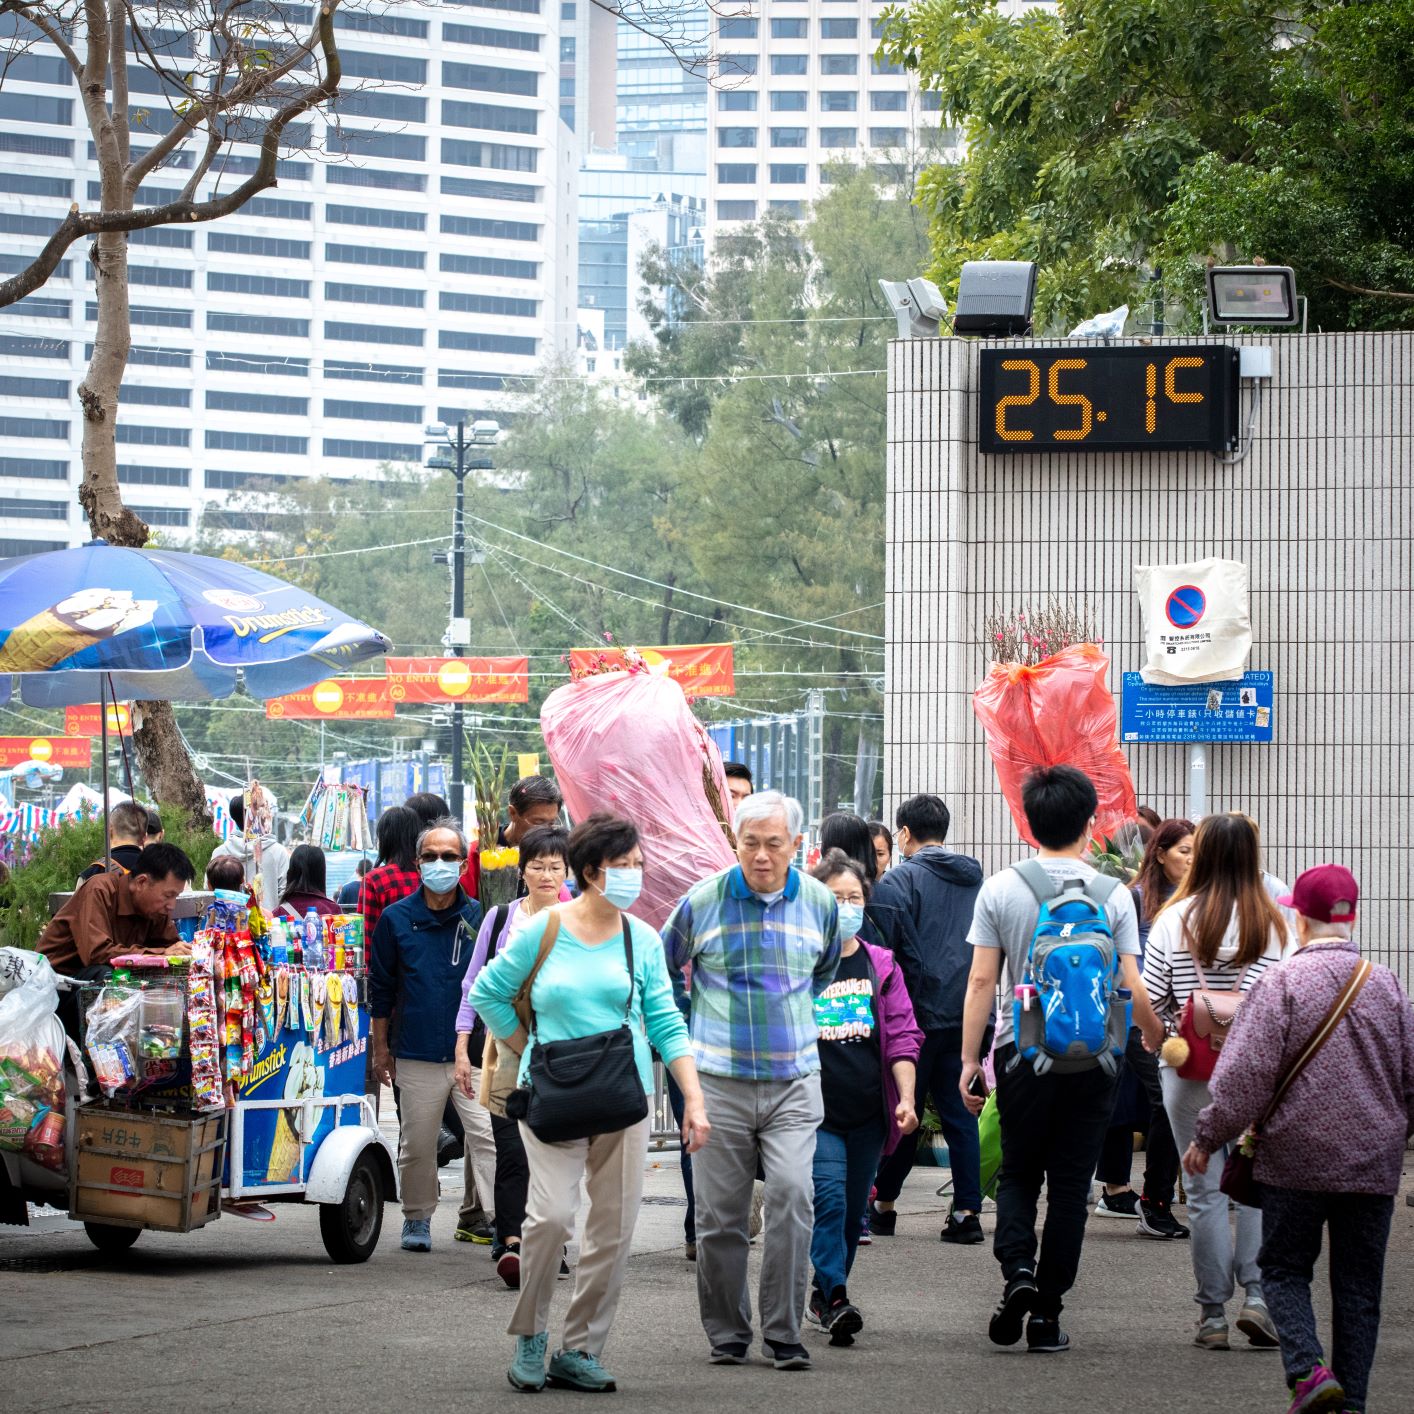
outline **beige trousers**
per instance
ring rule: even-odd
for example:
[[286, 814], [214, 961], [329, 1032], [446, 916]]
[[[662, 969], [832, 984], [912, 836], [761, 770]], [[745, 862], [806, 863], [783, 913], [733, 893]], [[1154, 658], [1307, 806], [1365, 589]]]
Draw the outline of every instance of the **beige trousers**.
[[[436, 1155], [444, 1105], [451, 1094], [465, 1131], [467, 1152], [476, 1190], [489, 1219], [492, 1215], [496, 1156], [489, 1114], [476, 1100], [465, 1095], [455, 1083], [454, 1064], [397, 1059], [396, 1074], [400, 1095], [399, 1175], [403, 1213], [406, 1220], [431, 1219], [439, 1201]], [[472, 1070], [473, 1089], [479, 1084], [479, 1072]]]
[[643, 1188], [650, 1122], [647, 1118], [624, 1130], [583, 1140], [549, 1144], [539, 1141], [523, 1121], [519, 1127], [530, 1167], [527, 1210], [522, 1236], [520, 1296], [507, 1332], [513, 1335], [532, 1335], [548, 1330], [550, 1308], [564, 1245], [571, 1239], [580, 1202], [580, 1185], [583, 1178], [589, 1201], [580, 1256], [562, 1338], [562, 1349], [586, 1351], [597, 1358], [602, 1353], [617, 1309]]

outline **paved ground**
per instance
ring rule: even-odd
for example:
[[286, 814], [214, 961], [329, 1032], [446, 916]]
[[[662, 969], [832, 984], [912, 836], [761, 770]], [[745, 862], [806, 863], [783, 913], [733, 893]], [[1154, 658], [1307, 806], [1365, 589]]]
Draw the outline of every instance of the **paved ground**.
[[[524, 1409], [503, 1379], [510, 1343], [502, 1332], [514, 1298], [495, 1278], [486, 1249], [451, 1242], [456, 1210], [450, 1172], [429, 1256], [398, 1251], [396, 1210], [389, 1210], [380, 1248], [364, 1267], [334, 1268], [324, 1255], [314, 1209], [282, 1207], [274, 1225], [226, 1218], [189, 1237], [147, 1234], [121, 1258], [104, 1258], [64, 1218], [46, 1217], [30, 1231], [0, 1228], [0, 1403], [5, 1411], [110, 1411], [114, 1414], [239, 1409], [244, 1414], [421, 1409]], [[1066, 1321], [1075, 1350], [1053, 1360], [996, 1350], [985, 1341], [985, 1321], [998, 1289], [990, 1248], [953, 1249], [936, 1240], [944, 1203], [934, 1196], [937, 1170], [916, 1170], [905, 1193], [898, 1237], [862, 1251], [852, 1289], [869, 1322], [854, 1349], [834, 1350], [815, 1339], [816, 1369], [806, 1374], [779, 1374], [765, 1366], [720, 1369], [707, 1366], [691, 1269], [681, 1257], [681, 1198], [674, 1158], [651, 1167], [626, 1291], [607, 1359], [622, 1384], [616, 1407], [642, 1411], [717, 1411], [724, 1405], [770, 1407], [773, 1414], [919, 1408], [949, 1414], [1057, 1414], [1237, 1414], [1286, 1408], [1277, 1358], [1243, 1349], [1220, 1355], [1191, 1348], [1191, 1275], [1186, 1245], [1144, 1243], [1123, 1222], [1091, 1221], [1081, 1279]], [[1397, 1208], [1372, 1409], [1403, 1413], [1414, 1408], [1414, 1278], [1414, 1208]], [[561, 1405], [573, 1396], [547, 1390], [542, 1400]], [[562, 1313], [569, 1287], [561, 1285], [555, 1309]]]

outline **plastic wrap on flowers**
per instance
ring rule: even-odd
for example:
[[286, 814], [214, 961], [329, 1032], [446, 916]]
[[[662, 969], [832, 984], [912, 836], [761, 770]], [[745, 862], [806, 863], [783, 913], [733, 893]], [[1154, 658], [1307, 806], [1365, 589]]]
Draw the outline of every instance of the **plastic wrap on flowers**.
[[663, 672], [631, 671], [596, 674], [560, 687], [545, 700], [541, 715], [542, 734], [571, 818], [576, 822], [601, 809], [632, 819], [640, 831], [644, 860], [644, 888], [633, 914], [660, 928], [679, 899], [694, 883], [733, 864], [734, 854], [707, 794], [709, 782], [723, 806], [729, 799], [719, 751], [690, 710], [680, 686]]
[[1111, 834], [1136, 816], [1136, 795], [1126, 760], [1118, 744], [1116, 703], [1106, 683], [1110, 659], [1094, 644], [1075, 644], [1047, 657], [1035, 666], [997, 662], [973, 695], [973, 710], [981, 723], [1002, 790], [1019, 833], [1030, 845], [1037, 845], [1028, 828], [1022, 803], [1022, 783], [1036, 767], [1063, 764], [1079, 767], [1093, 780], [1098, 796], [1097, 835]]

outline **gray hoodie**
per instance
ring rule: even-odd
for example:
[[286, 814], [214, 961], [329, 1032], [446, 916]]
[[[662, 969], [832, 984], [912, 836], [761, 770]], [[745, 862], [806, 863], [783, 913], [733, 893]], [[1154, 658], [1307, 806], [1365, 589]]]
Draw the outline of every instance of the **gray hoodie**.
[[264, 835], [259, 842], [261, 858], [258, 867], [255, 857], [255, 842], [238, 834], [234, 834], [213, 852], [212, 858], [228, 857], [238, 859], [243, 865], [246, 884], [253, 885], [258, 872], [261, 879], [259, 903], [264, 913], [273, 914], [285, 887], [290, 854], [273, 834]]

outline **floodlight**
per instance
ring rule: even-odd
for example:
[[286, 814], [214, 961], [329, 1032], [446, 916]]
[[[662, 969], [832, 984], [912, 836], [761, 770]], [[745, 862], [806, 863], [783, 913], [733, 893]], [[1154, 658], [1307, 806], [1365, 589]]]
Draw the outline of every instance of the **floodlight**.
[[879, 284], [897, 320], [899, 338], [917, 338], [936, 337], [939, 332], [939, 321], [946, 318], [947, 306], [942, 294], [932, 282], [921, 278], [902, 282], [879, 280]]
[[1030, 333], [1036, 283], [1036, 263], [1023, 261], [969, 261], [962, 266], [953, 324], [954, 332], [1003, 337]]
[[1210, 267], [1207, 272], [1208, 301], [1211, 321], [1216, 324], [1259, 325], [1294, 325], [1300, 322], [1294, 269], [1283, 266], [1253, 265]]
[[472, 424], [472, 437], [477, 443], [488, 444], [495, 442], [500, 432], [500, 425], [496, 420], [487, 418], [478, 418]]

